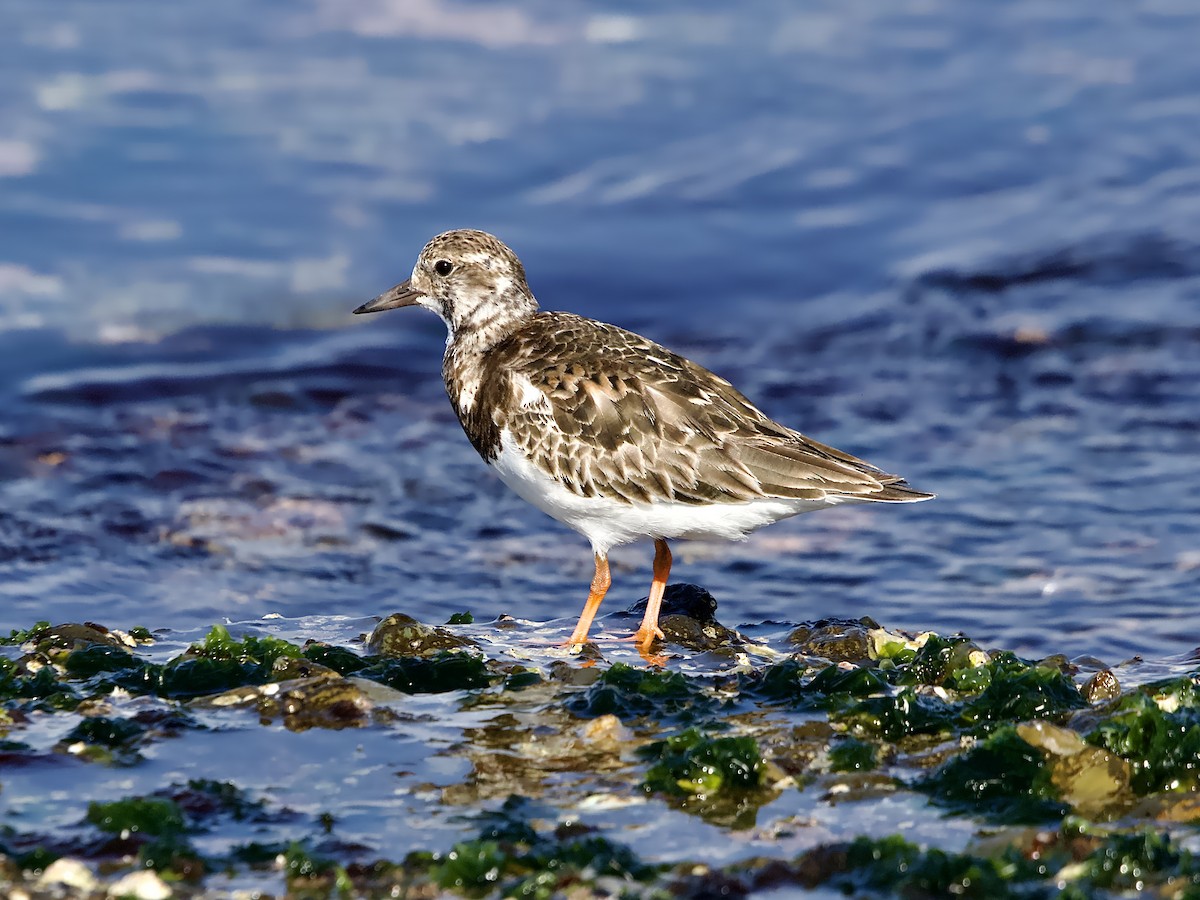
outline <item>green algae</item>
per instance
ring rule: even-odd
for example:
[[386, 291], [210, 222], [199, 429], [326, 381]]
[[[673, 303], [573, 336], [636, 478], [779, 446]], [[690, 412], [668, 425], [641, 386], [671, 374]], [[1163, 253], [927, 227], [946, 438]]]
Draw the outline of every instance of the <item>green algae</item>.
[[950, 896], [996, 900], [1049, 896], [1044, 887], [1040, 890], [1028, 882], [1038, 881], [1047, 874], [1040, 867], [1010, 852], [995, 858], [984, 858], [968, 854], [950, 853], [937, 849], [923, 850], [898, 835], [880, 839], [858, 838], [846, 848], [845, 863], [847, 872], [830, 880], [847, 891], [864, 888], [906, 897], [943, 897]]
[[1013, 727], [1007, 726], [996, 731], [961, 755], [953, 757], [937, 770], [918, 782], [915, 787], [928, 793], [935, 802], [959, 813], [981, 816], [997, 822], [1033, 824], [1061, 820], [1068, 810], [1052, 784], [1050, 770], [1040, 752], [1021, 738]]
[[547, 900], [568, 885], [580, 886], [602, 879], [616, 879], [630, 889], [654, 879], [663, 868], [646, 863], [628, 846], [610, 841], [586, 828], [561, 827], [550, 833], [538, 830], [523, 817], [533, 811], [527, 803], [517, 798], [509, 798], [500, 810], [482, 815], [483, 827], [475, 840], [458, 843], [446, 854], [414, 854], [409, 857], [409, 866], [424, 870], [428, 878], [441, 888], [477, 897], [494, 893], [507, 897], [529, 897]]
[[[39, 758], [38, 744], [17, 740], [30, 714], [76, 717], [53, 748], [84, 759], [137, 767], [149, 742], [180, 728], [196, 727], [216, 706], [191, 700], [292, 678], [270, 695], [282, 703], [307, 703], [296, 685], [363, 687], [333, 673], [376, 681], [406, 693], [464, 692], [452, 700], [454, 710], [476, 716], [501, 703], [517, 731], [542, 729], [536, 746], [588, 747], [558, 756], [540, 777], [553, 797], [563, 784], [600, 783], [604, 802], [638, 794], [722, 828], [748, 829], [766, 802], [823, 778], [804, 779], [804, 770], [867, 773], [891, 793], [909, 786], [949, 813], [1000, 824], [1060, 824], [1075, 804], [1076, 818], [1124, 815], [1187, 822], [1200, 816], [1200, 805], [1180, 802], [1199, 790], [1200, 718], [1195, 677], [1156, 683], [1091, 705], [1055, 661], [1030, 662], [1006, 653], [986, 654], [963, 636], [885, 643], [874, 661], [821, 667], [795, 657], [755, 667], [753, 656], [722, 675], [560, 658], [542, 670], [460, 649], [386, 658], [316, 641], [298, 645], [258, 633], [237, 639], [220, 626], [172, 660], [151, 663], [140, 647], [100, 626], [39, 626], [20, 633], [21, 658], [0, 657], [0, 734], [20, 764]], [[283, 819], [229, 781], [200, 781], [89, 808], [86, 821], [109, 838], [54, 842], [43, 835], [0, 832], [0, 852], [12, 866], [31, 870], [67, 853], [113, 853], [172, 878], [200, 883], [212, 872], [261, 868], [285, 873], [292, 896], [359, 894], [554, 896], [606, 879], [604, 889], [641, 896], [657, 891], [702, 892], [722, 883], [769, 885], [775, 876], [842, 889], [919, 896], [1059, 896], [1050, 873], [1060, 873], [1069, 898], [1153, 888], [1166, 896], [1199, 889], [1191, 853], [1160, 828], [1070, 836], [1066, 827], [1032, 869], [1010, 851], [952, 854], [895, 840], [828, 845], [817, 855], [743, 873], [731, 869], [671, 882], [667, 869], [647, 863], [626, 845], [562, 817], [560, 804], [508, 808], [481, 824], [475, 839], [446, 841], [444, 852], [362, 863], [360, 848], [326, 839], [331, 829], [310, 817], [311, 837], [270, 834]], [[1102, 758], [1131, 771], [1135, 799], [1126, 780], [1111, 807], [1086, 806], [1062, 772], [1094, 782]], [[195, 836], [233, 821], [252, 821], [265, 839], [228, 845], [218, 854], [200, 854]], [[475, 765], [500, 787], [511, 768]], [[572, 725], [552, 715], [563, 708], [593, 722]], [[359, 723], [390, 729], [398, 719], [374, 716]], [[579, 745], [573, 729], [595, 728], [598, 735]], [[876, 794], [842, 794], [860, 805]], [[489, 729], [465, 729], [468, 742]]]
[[319, 896], [350, 896], [353, 892], [353, 886], [348, 877], [345, 868], [332, 860], [314, 853], [299, 842], [293, 842], [282, 852], [284, 872], [290, 895], [314, 889]]
[[985, 686], [978, 694], [963, 704], [959, 717], [964, 726], [989, 726], [993, 724], [1037, 718], [1055, 718], [1088, 705], [1074, 682], [1057, 668], [1026, 662], [1010, 653], [999, 653], [985, 666], [962, 670], [963, 675], [979, 675], [969, 681], [961, 677], [955, 683], [959, 691], [967, 691], [963, 684], [977, 685], [982, 682]]
[[895, 742], [911, 735], [944, 735], [959, 731], [981, 734], [1004, 723], [1037, 718], [1058, 718], [1088, 705], [1076, 685], [1058, 669], [1025, 661], [1007, 652], [988, 657], [966, 638], [928, 637], [918, 649], [894, 646], [878, 666], [829, 666], [816, 670], [792, 658], [742, 677], [741, 690], [751, 696], [800, 710], [825, 710], [832, 719], [863, 735]]
[[303, 652], [304, 658], [325, 666], [343, 675], [352, 675], [371, 665], [371, 661], [346, 648], [321, 642], [313, 642], [306, 646]]
[[88, 805], [86, 820], [103, 832], [112, 833], [130, 832], [158, 837], [180, 835], [186, 832], [187, 827], [183, 812], [175, 802], [169, 799], [152, 797], [134, 797], [106, 803], [93, 802]]
[[905, 687], [897, 692], [846, 703], [831, 712], [831, 718], [847, 726], [857, 733], [893, 741], [915, 734], [934, 734], [951, 731], [958, 720], [958, 712], [953, 705], [933, 695], [920, 693], [915, 688]]
[[880, 838], [857, 838], [846, 846], [813, 850], [796, 870], [819, 873], [809, 886], [824, 884], [856, 896], [865, 890], [881, 896], [922, 897], [972, 897], [988, 900], [1004, 898], [1074, 900], [1131, 893], [1190, 898], [1200, 881], [1200, 860], [1165, 835], [1144, 830], [1090, 837], [1065, 828], [1059, 832], [1041, 836], [1035, 853], [1013, 844], [996, 854], [952, 853], [936, 848], [922, 848], [897, 835]]
[[845, 738], [832, 745], [829, 752], [830, 770], [836, 772], [870, 771], [877, 768], [879, 761], [879, 749], [875, 744], [853, 738]]
[[1169, 835], [1148, 831], [1140, 831], [1111, 837], [1086, 860], [1080, 879], [1093, 886], [1116, 891], [1142, 891], [1151, 885], [1159, 885], [1169, 882], [1177, 890], [1186, 884], [1193, 887], [1200, 886], [1200, 857], [1178, 846]]
[[1110, 717], [1087, 735], [1086, 740], [1127, 760], [1132, 768], [1131, 787], [1141, 795], [1163, 790], [1178, 791], [1200, 791], [1200, 705], [1194, 680], [1188, 678], [1153, 684], [1120, 699], [1110, 709]]
[[299, 658], [304, 654], [301, 648], [285, 640], [271, 636], [258, 637], [253, 635], [247, 635], [239, 640], [233, 638], [225, 627], [216, 624], [209, 632], [201, 643], [192, 645], [191, 650], [194, 654], [215, 661], [227, 660], [270, 667], [278, 660], [284, 658]]
[[593, 684], [568, 699], [567, 708], [577, 715], [589, 717], [611, 714], [625, 721], [642, 717], [654, 716], [660, 719], [677, 718], [689, 721], [710, 717], [719, 707], [721, 702], [696, 679], [689, 679], [681, 673], [653, 668], [638, 668], [622, 663], [616, 663], [601, 673]]
[[748, 827], [753, 824], [757, 808], [770, 799], [772, 794], [764, 788], [766, 765], [755, 740], [748, 736], [711, 737], [693, 727], [679, 734], [643, 747], [637, 753], [652, 763], [641, 785], [645, 792], [663, 795], [684, 811], [696, 814], [708, 821], [733, 827]]
[[126, 649], [102, 644], [92, 644], [70, 652], [63, 663], [66, 674], [71, 677], [85, 680], [98, 675], [141, 669], [147, 665], [144, 661], [140, 660]]
[[383, 684], [405, 693], [436, 693], [485, 688], [501, 678], [488, 668], [487, 662], [482, 656], [460, 651], [442, 650], [428, 656], [388, 657], [376, 655], [360, 656], [347, 649], [323, 644], [313, 644], [303, 650], [305, 658], [328, 667], [339, 674], [363, 678]]
[[146, 727], [130, 719], [101, 716], [91, 716], [83, 719], [59, 742], [63, 747], [77, 743], [87, 745], [95, 751], [94, 759], [128, 766], [136, 764], [143, 758], [136, 748], [146, 734]]
[[22, 670], [22, 666], [15, 661], [0, 657], [0, 702], [11, 703], [28, 710], [61, 711], [71, 711], [77, 708], [82, 699], [72, 687], [61, 682], [52, 666], [46, 665], [31, 673]]
[[7, 637], [0, 637], [0, 645], [19, 646], [36, 640], [51, 627], [51, 623], [43, 619], [27, 629], [12, 629]]
[[375, 681], [406, 693], [438, 693], [485, 688], [498, 678], [488, 668], [485, 660], [478, 656], [457, 652], [441, 651], [433, 657], [381, 658], [355, 673], [359, 677]]

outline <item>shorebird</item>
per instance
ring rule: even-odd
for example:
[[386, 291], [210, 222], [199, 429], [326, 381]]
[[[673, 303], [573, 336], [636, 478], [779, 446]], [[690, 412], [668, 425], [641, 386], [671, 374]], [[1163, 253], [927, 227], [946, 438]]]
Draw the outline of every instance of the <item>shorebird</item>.
[[607, 554], [612, 547], [647, 537], [655, 542], [653, 577], [644, 618], [632, 638], [645, 652], [663, 634], [657, 623], [672, 560], [668, 540], [695, 538], [743, 539], [756, 529], [788, 517], [844, 503], [868, 502], [909, 503], [932, 498], [863, 460], [816, 441], [769, 418], [722, 377], [636, 333], [575, 314], [540, 310], [517, 255], [495, 236], [478, 230], [453, 230], [434, 237], [419, 254], [410, 278], [353, 311], [360, 314], [416, 305], [436, 313], [449, 329], [442, 371], [447, 394], [470, 441], [487, 464], [523, 499], [585, 536], [592, 545], [595, 567], [588, 597], [568, 644], [586, 643], [593, 619], [611, 583]]

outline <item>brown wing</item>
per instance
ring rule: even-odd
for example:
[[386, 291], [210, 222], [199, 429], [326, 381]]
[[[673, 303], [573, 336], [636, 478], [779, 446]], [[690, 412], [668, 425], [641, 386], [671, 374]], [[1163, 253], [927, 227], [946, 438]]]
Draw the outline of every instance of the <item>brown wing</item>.
[[531, 324], [493, 350], [492, 364], [508, 373], [511, 401], [493, 408], [496, 425], [506, 429], [540, 467], [583, 496], [604, 496], [631, 502], [661, 499], [684, 503], [738, 502], [767, 497], [819, 500], [831, 495], [876, 500], [916, 500], [930, 496], [908, 489], [898, 476], [888, 475], [862, 460], [811, 440], [769, 419], [724, 379], [637, 334], [568, 313], [539, 313]]

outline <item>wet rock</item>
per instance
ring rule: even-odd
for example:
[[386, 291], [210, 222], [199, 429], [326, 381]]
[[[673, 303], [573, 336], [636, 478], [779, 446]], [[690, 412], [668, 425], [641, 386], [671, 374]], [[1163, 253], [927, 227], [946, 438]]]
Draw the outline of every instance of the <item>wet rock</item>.
[[706, 622], [684, 615], [671, 615], [660, 618], [659, 624], [667, 642], [679, 645], [691, 650], [700, 651], [709, 651], [743, 644], [742, 638], [736, 631], [729, 629], [717, 622]]
[[591, 686], [601, 679], [604, 671], [593, 666], [583, 667], [559, 660], [552, 663], [549, 668], [549, 674], [553, 681], [567, 685], [583, 687]]
[[172, 889], [155, 871], [143, 870], [129, 873], [108, 886], [107, 895], [112, 898], [133, 898], [133, 900], [166, 900], [173, 895]]
[[1173, 793], [1162, 793], [1141, 799], [1125, 813], [1129, 818], [1150, 820], [1156, 823], [1168, 822], [1195, 823], [1200, 820], [1200, 796], [1190, 793], [1185, 794]]
[[[659, 620], [659, 625], [667, 641], [696, 651], [707, 651], [744, 643], [738, 633], [720, 624], [716, 619], [717, 601], [709, 591], [697, 585], [687, 583], [669, 584], [665, 590]], [[640, 618], [645, 612], [649, 598], [643, 598], [626, 611]]]
[[446, 650], [477, 647], [476, 643], [440, 627], [426, 625], [403, 613], [397, 613], [389, 616], [378, 624], [368, 639], [367, 648], [369, 653], [388, 657], [427, 656]]
[[303, 657], [280, 656], [271, 665], [271, 676], [273, 680], [280, 681], [318, 677], [335, 678], [340, 674], [330, 667]]
[[796, 648], [796, 652], [829, 660], [833, 662], [862, 662], [870, 659], [874, 643], [870, 632], [879, 629], [879, 625], [867, 616], [857, 620], [825, 619], [800, 625], [788, 635], [787, 642]]
[[589, 745], [600, 749], [615, 750], [622, 745], [630, 742], [633, 736], [631, 731], [623, 725], [617, 716], [610, 714], [605, 714], [591, 720], [583, 725], [579, 733], [583, 742]]
[[97, 884], [97, 880], [89, 868], [79, 860], [67, 857], [63, 857], [52, 862], [42, 873], [37, 882], [38, 887], [63, 887], [75, 890], [82, 894], [93, 890]]
[[823, 776], [819, 783], [825, 787], [821, 797], [823, 801], [835, 805], [841, 802], [858, 802], [878, 799], [894, 794], [898, 788], [898, 782], [894, 777], [878, 772], [842, 772], [835, 775]]
[[264, 721], [282, 718], [286, 727], [294, 731], [301, 731], [316, 727], [334, 729], [367, 725], [373, 704], [359, 683], [334, 675], [318, 675], [311, 677], [236, 688], [217, 695], [193, 701], [195, 706], [220, 708], [253, 706], [257, 708]]
[[1053, 654], [1038, 661], [1037, 666], [1045, 668], [1054, 668], [1066, 674], [1072, 674], [1078, 670], [1073, 663], [1063, 654]]
[[288, 730], [297, 732], [317, 728], [337, 730], [349, 727], [363, 727], [369, 723], [372, 704], [360, 686], [346, 679], [333, 679], [317, 678], [265, 686], [279, 688], [275, 695], [266, 690], [259, 702], [259, 713], [266, 718], [281, 717]]
[[804, 773], [825, 750], [838, 732], [826, 719], [815, 719], [782, 731], [769, 733], [762, 738], [763, 750], [786, 775], [797, 777]]
[[1081, 688], [1081, 692], [1088, 703], [1093, 705], [1113, 699], [1120, 695], [1120, 687], [1118, 679], [1110, 669], [1105, 669], [1094, 674]]
[[90, 645], [100, 644], [108, 646], [125, 648], [135, 646], [134, 642], [117, 632], [112, 631], [97, 623], [65, 623], [31, 633], [30, 637], [36, 644], [38, 652], [45, 653], [52, 650], [74, 650]]
[[1086, 743], [1080, 735], [1071, 730], [1040, 721], [1016, 726], [1021, 738], [1047, 755], [1051, 765], [1051, 781], [1062, 799], [1082, 815], [1093, 819], [1114, 815], [1129, 806], [1133, 799], [1130, 767], [1127, 761], [1109, 752]]
[[[717, 624], [715, 616], [718, 604], [716, 598], [704, 588], [690, 583], [680, 583], [666, 586], [659, 616], [685, 616], [699, 622]], [[644, 600], [641, 604], [644, 613]]]

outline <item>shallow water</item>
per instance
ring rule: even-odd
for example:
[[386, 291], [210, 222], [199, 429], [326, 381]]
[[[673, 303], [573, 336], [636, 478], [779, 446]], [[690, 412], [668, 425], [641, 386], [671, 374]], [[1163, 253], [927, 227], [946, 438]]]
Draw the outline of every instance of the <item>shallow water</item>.
[[[821, 5], [801, 13], [769, 1], [734, 12], [677, 4], [648, 13], [566, 10], [550, 4], [461, 6], [309, 2], [174, 6], [17, 3], [0, 43], [6, 89], [0, 93], [0, 231], [0, 563], [5, 569], [0, 627], [91, 615], [188, 627], [273, 612], [371, 614], [402, 608], [426, 619], [461, 608], [544, 619], [575, 614], [590, 573], [585, 543], [506, 494], [475, 458], [452, 419], [437, 378], [441, 323], [415, 312], [353, 321], [348, 309], [404, 275], [426, 237], [449, 225], [494, 229], [521, 252], [543, 305], [590, 313], [643, 331], [723, 373], [780, 420], [904, 475], [940, 498], [921, 507], [837, 510], [779, 525], [738, 546], [681, 546], [677, 576], [709, 587], [733, 621], [871, 614], [900, 627], [959, 630], [1022, 652], [1167, 655], [1194, 648], [1199, 637], [1186, 623], [1200, 580], [1200, 488], [1192, 474], [1200, 439], [1200, 272], [1195, 262], [1200, 189], [1195, 90], [1200, 64], [1189, 50], [1199, 15], [1185, 4], [1012, 4], [985, 10], [944, 3]], [[614, 609], [645, 594], [649, 550], [618, 550]]]

